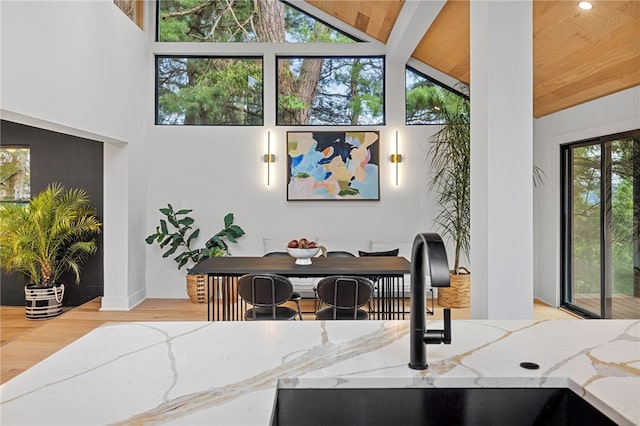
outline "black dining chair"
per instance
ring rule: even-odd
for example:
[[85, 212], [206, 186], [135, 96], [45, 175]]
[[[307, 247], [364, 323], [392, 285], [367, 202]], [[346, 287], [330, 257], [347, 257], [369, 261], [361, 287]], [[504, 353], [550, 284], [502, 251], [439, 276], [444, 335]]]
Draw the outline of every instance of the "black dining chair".
[[321, 309], [316, 312], [316, 320], [364, 320], [368, 319], [368, 312], [360, 308], [368, 303], [372, 296], [373, 292], [373, 285], [370, 279], [362, 277], [337, 275], [323, 278], [318, 282], [317, 289], [317, 294], [321, 304], [327, 304], [326, 308]]
[[[299, 314], [300, 321], [302, 319], [301, 302], [301, 294], [297, 291], [294, 290], [289, 300], [296, 303]], [[269, 252], [263, 255], [263, 257], [290, 257], [289, 253], [282, 251], [272, 251], [274, 252]]]
[[253, 306], [245, 312], [244, 320], [293, 320], [297, 316], [302, 319], [301, 312], [286, 306], [280, 306], [285, 302], [289, 301], [293, 292], [293, 286], [289, 279], [283, 276], [272, 274], [246, 274], [238, 278], [238, 293], [243, 300]]
[[346, 251], [327, 251], [326, 254], [327, 257], [356, 257], [353, 253]]
[[[338, 250], [334, 251], [327, 251], [326, 253], [326, 257], [356, 257], [353, 253], [346, 251], [341, 251]], [[313, 289], [316, 300], [316, 313], [322, 306], [322, 301], [318, 298], [317, 293], [317, 284]]]

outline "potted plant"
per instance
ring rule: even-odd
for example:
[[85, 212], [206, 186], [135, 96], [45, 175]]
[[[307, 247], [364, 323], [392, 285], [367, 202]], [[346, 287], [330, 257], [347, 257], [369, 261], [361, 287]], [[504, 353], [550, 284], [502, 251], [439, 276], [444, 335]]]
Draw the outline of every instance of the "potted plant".
[[[163, 249], [168, 247], [162, 257], [168, 257], [179, 252], [173, 259], [178, 265], [178, 270], [189, 263], [195, 264], [211, 257], [225, 256], [230, 254], [227, 242], [236, 243], [238, 238], [246, 233], [239, 225], [234, 224], [234, 214], [228, 213], [224, 218], [224, 228], [207, 240], [203, 248], [194, 248], [193, 245], [201, 230], [192, 227], [195, 221], [192, 217], [188, 216], [192, 209], [183, 209], [175, 211], [170, 203], [166, 208], [158, 209], [166, 218], [160, 219], [160, 224], [156, 228], [156, 232], [146, 237], [146, 243], [151, 245], [155, 242]], [[187, 274], [187, 292], [192, 303], [203, 303], [207, 302], [205, 295], [205, 282], [206, 276]]]
[[62, 301], [65, 286], [57, 281], [65, 271], [74, 271], [76, 285], [80, 283], [80, 267], [89, 255], [97, 251], [95, 237], [100, 231], [101, 225], [85, 191], [81, 189], [66, 189], [59, 183], [52, 183], [44, 190], [38, 194], [25, 206], [17, 204], [8, 204], [0, 207], [0, 265], [8, 272], [15, 271], [24, 275], [32, 283], [25, 287], [26, 306], [26, 318], [31, 319], [44, 319], [59, 315], [62, 311]]
[[[437, 193], [436, 200], [439, 209], [435, 221], [443, 237], [453, 242], [454, 246], [453, 268], [451, 272], [451, 288], [438, 288], [438, 301], [441, 306], [452, 307], [468, 307], [470, 303], [470, 271], [465, 267], [460, 265], [463, 255], [468, 259], [470, 244], [470, 102], [468, 98], [448, 92], [434, 96], [435, 110], [442, 121], [441, 128], [429, 138], [432, 177], [429, 182], [429, 188]], [[463, 88], [468, 94], [468, 87]]]

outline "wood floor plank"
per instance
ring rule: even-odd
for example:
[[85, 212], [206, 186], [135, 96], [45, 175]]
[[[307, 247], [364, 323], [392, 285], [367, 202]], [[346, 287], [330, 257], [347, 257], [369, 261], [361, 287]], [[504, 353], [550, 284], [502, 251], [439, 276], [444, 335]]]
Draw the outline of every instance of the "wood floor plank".
[[[0, 331], [1, 343], [0, 350], [1, 374], [0, 383], [4, 383], [94, 329], [107, 322], [158, 321], [206, 321], [206, 304], [192, 304], [188, 299], [148, 299], [130, 311], [100, 311], [101, 299], [97, 298], [78, 307], [68, 310], [58, 317], [49, 320], [39, 321], [27, 320], [24, 316], [24, 307], [0, 307]], [[576, 319], [574, 315], [535, 301], [534, 306], [534, 319]], [[452, 309], [452, 319], [470, 319], [470, 308]], [[302, 299], [302, 311], [313, 311], [314, 300]], [[435, 315], [429, 315], [427, 319], [442, 319], [442, 310], [436, 303]], [[304, 320], [314, 320], [314, 314], [303, 314]]]

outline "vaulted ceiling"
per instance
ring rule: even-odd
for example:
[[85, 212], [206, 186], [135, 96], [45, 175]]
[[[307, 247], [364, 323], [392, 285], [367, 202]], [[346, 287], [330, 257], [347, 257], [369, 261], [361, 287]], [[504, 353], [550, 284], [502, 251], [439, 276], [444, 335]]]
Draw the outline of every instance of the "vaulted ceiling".
[[[576, 1], [566, 0], [554, 1], [534, 0], [533, 5], [533, 108], [535, 117], [540, 117], [632, 87], [640, 85], [640, 0], [594, 0], [594, 9], [590, 11], [579, 10]], [[462, 82], [470, 83], [469, 0], [447, 0], [429, 27], [425, 26], [423, 35], [413, 50], [412, 57]], [[305, 0], [310, 4], [379, 41], [387, 44], [402, 11], [412, 0]]]

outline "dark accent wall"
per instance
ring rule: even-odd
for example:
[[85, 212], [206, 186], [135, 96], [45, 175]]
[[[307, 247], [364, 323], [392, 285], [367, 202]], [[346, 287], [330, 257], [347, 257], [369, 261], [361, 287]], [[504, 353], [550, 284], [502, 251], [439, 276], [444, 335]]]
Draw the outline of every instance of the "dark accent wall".
[[[88, 192], [92, 205], [97, 209], [99, 219], [103, 222], [103, 143], [7, 121], [3, 120], [0, 123], [0, 144], [5, 145], [21, 145], [30, 147], [31, 169], [31, 192], [32, 196], [40, 192], [51, 182], [59, 182], [66, 188], [81, 188]], [[103, 251], [102, 233], [97, 238], [98, 252], [90, 257], [82, 266], [80, 284], [76, 285], [73, 273], [66, 273], [59, 281], [65, 284], [65, 293], [63, 304], [69, 306], [76, 306], [104, 294]], [[15, 273], [6, 274], [2, 270], [0, 289], [0, 301], [2, 305], [17, 306], [24, 305], [24, 289], [25, 281]]]

